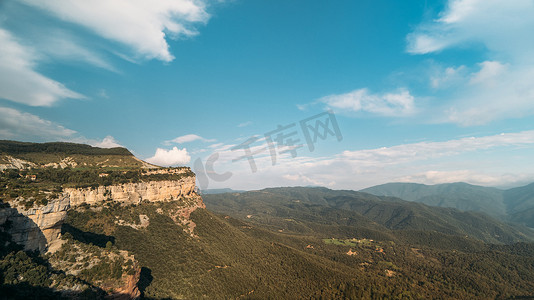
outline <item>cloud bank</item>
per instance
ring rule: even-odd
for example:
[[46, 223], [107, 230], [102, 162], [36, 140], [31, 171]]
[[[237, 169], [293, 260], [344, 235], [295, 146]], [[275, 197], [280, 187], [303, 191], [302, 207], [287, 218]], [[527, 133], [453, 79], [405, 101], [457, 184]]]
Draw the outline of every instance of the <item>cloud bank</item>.
[[[534, 161], [531, 154], [534, 149], [534, 131], [522, 131], [524, 132], [507, 133], [477, 137], [470, 137], [440, 141], [432, 141], [397, 145], [390, 147], [356, 150], [347, 150], [329, 157], [308, 157], [302, 150], [295, 159], [288, 153], [277, 156], [276, 165], [272, 165], [271, 158], [267, 150], [253, 156], [258, 171], [253, 173], [247, 159], [238, 159], [244, 155], [243, 151], [230, 151], [236, 145], [219, 145], [216, 149], [210, 148], [211, 153], [219, 153], [215, 166], [219, 173], [232, 172], [233, 176], [225, 182], [211, 182], [212, 187], [231, 187], [237, 189], [261, 188], [269, 186], [306, 185], [316, 185], [342, 189], [359, 189], [388, 182], [407, 181], [431, 184], [461, 181], [488, 186], [508, 186], [522, 184], [534, 180], [534, 173], [529, 167]], [[251, 146], [251, 153], [256, 153], [263, 145]], [[209, 153], [204, 160], [208, 159]]]

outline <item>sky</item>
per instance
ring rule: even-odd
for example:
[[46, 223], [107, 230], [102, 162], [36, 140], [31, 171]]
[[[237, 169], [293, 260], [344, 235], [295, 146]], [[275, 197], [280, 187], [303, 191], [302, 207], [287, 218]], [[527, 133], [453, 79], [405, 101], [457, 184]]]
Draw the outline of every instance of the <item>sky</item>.
[[141, 159], [162, 166], [189, 166], [195, 171], [200, 188], [228, 188], [248, 190], [277, 186], [323, 186], [335, 189], [359, 189], [389, 182], [414, 182], [428, 184], [459, 182], [507, 188], [534, 182], [534, 41], [534, 0], [349, 1], [185, 0], [92, 0], [0, 0], [0, 139], [36, 142], [67, 141], [102, 147], [124, 146]]

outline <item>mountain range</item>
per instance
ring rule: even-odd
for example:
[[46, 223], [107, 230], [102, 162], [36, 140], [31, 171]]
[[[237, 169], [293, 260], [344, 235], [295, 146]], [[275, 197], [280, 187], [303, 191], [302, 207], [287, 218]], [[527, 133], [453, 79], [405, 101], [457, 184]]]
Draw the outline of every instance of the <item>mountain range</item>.
[[465, 183], [456, 183], [432, 185], [428, 185], [412, 183], [389, 183], [364, 189], [360, 191], [379, 196], [384, 196], [397, 197], [406, 200], [426, 204], [432, 206], [455, 208], [464, 211], [470, 211], [481, 212], [495, 217], [501, 220], [522, 224], [529, 227], [534, 228], [534, 183], [521, 187], [504, 190], [491, 187], [487, 187], [472, 185]]

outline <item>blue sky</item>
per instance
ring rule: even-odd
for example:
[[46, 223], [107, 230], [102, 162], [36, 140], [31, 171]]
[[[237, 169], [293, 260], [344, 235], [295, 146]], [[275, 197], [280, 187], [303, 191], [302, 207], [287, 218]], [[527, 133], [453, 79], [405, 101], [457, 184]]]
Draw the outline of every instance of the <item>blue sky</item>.
[[[335, 188], [357, 189], [392, 181], [410, 181], [430, 184], [461, 181], [490, 186], [515, 186], [534, 181], [534, 113], [533, 0], [502, 1], [490, 0], [404, 1], [201, 1], [177, 0], [134, 1], [10, 0], [0, 2], [0, 139], [42, 142], [59, 140], [86, 143], [102, 147], [125, 146], [140, 158], [161, 165], [189, 165], [199, 174], [200, 187], [250, 189], [272, 186], [319, 185]], [[299, 122], [328, 110], [333, 111], [342, 139], [332, 134], [317, 139], [311, 152]], [[258, 137], [249, 146], [254, 152], [254, 171], [239, 145], [252, 137]], [[289, 126], [279, 143], [269, 144], [265, 134], [276, 130], [279, 126]]]

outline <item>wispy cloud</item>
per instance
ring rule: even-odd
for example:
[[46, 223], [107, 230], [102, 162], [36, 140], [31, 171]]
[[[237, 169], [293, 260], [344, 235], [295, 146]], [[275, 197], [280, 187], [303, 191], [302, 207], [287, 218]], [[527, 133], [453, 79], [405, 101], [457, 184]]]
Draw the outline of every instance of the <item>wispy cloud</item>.
[[67, 88], [62, 84], [38, 73], [35, 69], [38, 55], [34, 50], [22, 45], [7, 31], [0, 28], [0, 98], [32, 106], [49, 106], [64, 98], [69, 98], [80, 99], [85, 97]]
[[66, 30], [60, 30], [58, 29], [44, 27], [36, 30], [41, 34], [35, 34], [31, 36], [36, 49], [39, 49], [40, 54], [55, 61], [80, 62], [84, 62], [96, 67], [108, 70], [114, 72], [119, 72], [100, 51], [102, 49], [92, 49], [91, 45], [78, 36]]
[[253, 122], [251, 121], [246, 121], [248, 122], [244, 122], [237, 125], [237, 127], [241, 128], [246, 127], [247, 127], [253, 124]]
[[166, 37], [174, 38], [192, 36], [197, 34], [194, 25], [198, 23], [202, 24], [208, 21], [209, 15], [205, 9], [204, 1], [184, 0], [169, 1], [165, 0], [156, 0], [148, 2], [141, 0], [122, 0], [108, 1], [104, 0], [82, 1], [58, 0], [43, 1], [33, 0], [20, 0], [25, 4], [42, 9], [65, 21], [80, 25], [106, 39], [118, 42], [132, 49], [137, 56], [148, 59], [157, 59], [169, 62], [175, 58], [170, 52]]
[[[230, 171], [234, 175], [228, 180], [222, 183], [212, 182], [219, 187], [249, 188], [260, 188], [268, 186], [305, 185], [319, 185], [340, 188], [358, 189], [378, 184], [395, 181], [412, 181], [431, 184], [458, 181], [464, 181], [474, 184], [505, 186], [534, 179], [534, 173], [526, 165], [534, 162], [529, 154], [534, 148], [534, 130], [477, 137], [462, 138], [445, 141], [434, 141], [414, 143], [372, 149], [348, 150], [329, 157], [310, 157], [301, 152], [298, 157], [293, 157], [288, 153], [282, 154], [278, 152], [275, 166], [267, 150], [261, 151], [262, 145], [251, 145], [251, 153], [260, 153], [253, 156], [257, 171], [252, 173], [249, 161], [245, 158], [239, 159], [245, 154], [243, 150], [232, 152], [233, 145], [219, 146], [216, 150], [208, 149], [212, 153], [218, 152], [218, 158], [214, 165], [220, 173]], [[514, 156], [503, 156], [499, 154], [522, 150], [528, 152], [526, 156], [518, 154]], [[525, 167], [518, 168], [518, 164]]]
[[506, 146], [534, 145], [534, 131], [525, 131], [525, 132], [501, 134], [497, 135], [482, 137], [471, 137], [440, 142], [422, 142], [368, 150], [346, 151], [341, 154], [341, 158], [346, 158], [351, 161], [356, 161], [362, 165], [376, 165], [395, 164], [435, 158], [469, 152], [488, 149], [497, 147]]
[[481, 44], [494, 53], [505, 53], [517, 59], [532, 61], [531, 51], [534, 47], [534, 41], [530, 37], [534, 23], [532, 16], [534, 12], [534, 2], [527, 0], [508, 1], [492, 0], [449, 0], [446, 8], [439, 17], [428, 23], [421, 24], [416, 30], [407, 37], [408, 43], [407, 51], [416, 54], [423, 54], [435, 52], [456, 46], [477, 43]]
[[[97, 147], [103, 148], [124, 147], [113, 136], [109, 135], [100, 140], [86, 137], [73, 130], [66, 128], [61, 125], [32, 114], [20, 111], [12, 108], [0, 106], [0, 139], [13, 139], [27, 141], [43, 142], [60, 141], [88, 144]], [[191, 158], [186, 149], [180, 149], [174, 147], [168, 150], [158, 148], [154, 156], [146, 160], [150, 162], [159, 165], [166, 166], [187, 164]], [[187, 136], [181, 141], [187, 140]], [[189, 137], [190, 142], [192, 137]]]
[[97, 147], [106, 148], [123, 147], [114, 137], [109, 135], [101, 140], [97, 139], [90, 139], [85, 137], [74, 130], [65, 127], [61, 125], [32, 114], [7, 107], [0, 106], [0, 139], [12, 139], [37, 142], [48, 142], [59, 141], [88, 144]]
[[106, 99], [109, 99], [109, 95], [108, 95], [106, 90], [104, 89], [100, 89], [97, 94], [98, 97]]
[[181, 144], [188, 143], [196, 141], [209, 142], [214, 142], [217, 140], [213, 139], [207, 139], [195, 134], [187, 134], [164, 142], [165, 145], [170, 145], [174, 143], [177, 144]]
[[467, 69], [464, 65], [459, 66], [459, 67], [433, 68], [434, 69], [430, 78], [430, 83], [432, 88], [437, 89], [441, 89], [453, 87], [463, 83], [465, 79], [466, 75]]
[[415, 112], [415, 100], [408, 90], [404, 89], [394, 92], [379, 94], [370, 93], [367, 89], [359, 89], [348, 93], [332, 95], [321, 98], [319, 102], [325, 103], [329, 108], [338, 109], [351, 112], [365, 112], [385, 116], [392, 116], [399, 117], [411, 115]]
[[[432, 54], [452, 48], [465, 48], [475, 45], [486, 48], [485, 59], [472, 66], [448, 67], [441, 75], [431, 77], [431, 85], [436, 88], [449, 88], [448, 95], [439, 97], [441, 104], [437, 113], [441, 112], [441, 117], [437, 115], [434, 119], [440, 118], [441, 122], [451, 122], [466, 126], [486, 124], [495, 120], [524, 117], [534, 115], [534, 86], [530, 83], [534, 77], [534, 58], [532, 54], [534, 47], [534, 40], [530, 37], [534, 27], [534, 2], [528, 0], [508, 1], [486, 0], [449, 0], [446, 9], [434, 20], [422, 24], [412, 33], [407, 36], [407, 51], [412, 54]], [[454, 86], [448, 85], [454, 82]]]
[[25, 140], [36, 140], [40, 141], [61, 140], [72, 138], [76, 133], [76, 131], [71, 130], [53, 122], [41, 118], [35, 115], [27, 113], [14, 109], [6, 107], [0, 107], [0, 138], [5, 139], [11, 139], [15, 138]]

